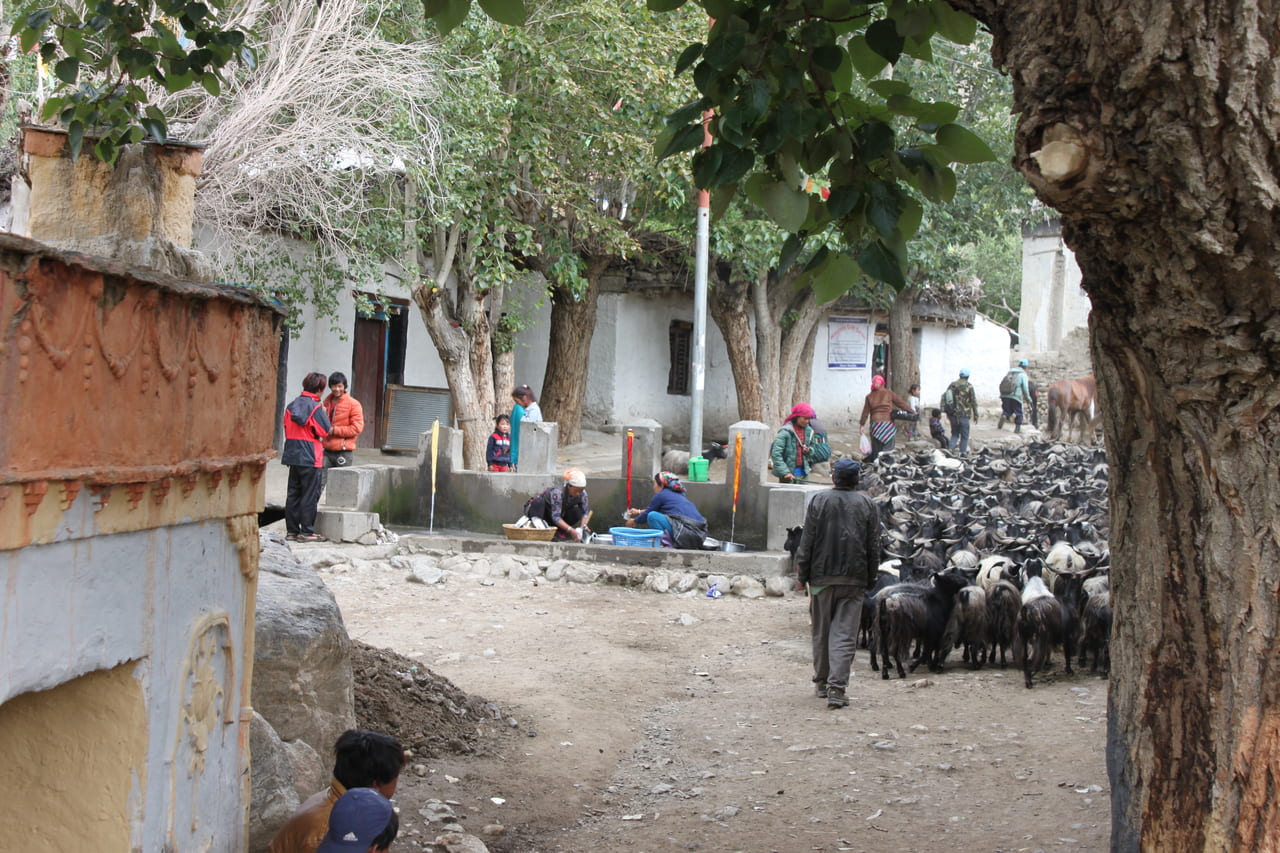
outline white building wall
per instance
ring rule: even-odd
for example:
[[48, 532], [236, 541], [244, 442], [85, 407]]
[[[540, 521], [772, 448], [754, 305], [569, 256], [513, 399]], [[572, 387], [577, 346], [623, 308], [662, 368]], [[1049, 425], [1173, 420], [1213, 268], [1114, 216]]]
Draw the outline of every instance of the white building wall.
[[1009, 369], [1011, 336], [1007, 330], [978, 315], [972, 329], [929, 326], [920, 330], [922, 348], [920, 364], [922, 406], [929, 408], [938, 407], [941, 396], [949, 384], [957, 378], [960, 370], [967, 367], [980, 406], [999, 406], [999, 382]]
[[1063, 339], [1075, 329], [1087, 327], [1091, 303], [1081, 285], [1082, 275], [1071, 250], [1062, 239], [1060, 228], [1055, 221], [1024, 233], [1021, 299], [1019, 319], [1019, 347], [1024, 352], [1040, 352], [1058, 350]]

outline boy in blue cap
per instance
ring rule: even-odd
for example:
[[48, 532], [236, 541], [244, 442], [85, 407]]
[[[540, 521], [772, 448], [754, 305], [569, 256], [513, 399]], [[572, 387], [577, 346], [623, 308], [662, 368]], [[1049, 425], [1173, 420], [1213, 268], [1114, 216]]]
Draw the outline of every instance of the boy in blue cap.
[[398, 833], [398, 819], [390, 802], [373, 788], [353, 788], [341, 796], [334, 805], [330, 815], [328, 832], [315, 853], [348, 853], [353, 850], [362, 853], [375, 853], [388, 850]]

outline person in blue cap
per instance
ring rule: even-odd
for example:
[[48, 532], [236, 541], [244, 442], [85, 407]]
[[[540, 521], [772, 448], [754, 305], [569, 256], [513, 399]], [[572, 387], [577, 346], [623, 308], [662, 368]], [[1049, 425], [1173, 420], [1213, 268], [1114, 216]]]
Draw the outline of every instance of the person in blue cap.
[[352, 788], [336, 801], [330, 814], [328, 832], [315, 853], [379, 853], [388, 849], [398, 834], [399, 822], [390, 801], [372, 788]]
[[832, 470], [833, 488], [814, 495], [807, 509], [800, 542], [795, 555], [798, 590], [807, 588], [810, 596], [811, 635], [816, 696], [826, 699], [829, 709], [848, 706], [847, 689], [858, 633], [864, 595], [875, 583], [880, 557], [881, 521], [876, 504], [864, 492], [856, 491], [861, 465], [849, 456], [837, 460]]
[[968, 453], [971, 420], [976, 421], [978, 417], [978, 411], [974, 389], [969, 381], [970, 371], [966, 368], [959, 370], [959, 378], [949, 385], [943, 396], [943, 408], [949, 418], [951, 429], [950, 449], [964, 455]]

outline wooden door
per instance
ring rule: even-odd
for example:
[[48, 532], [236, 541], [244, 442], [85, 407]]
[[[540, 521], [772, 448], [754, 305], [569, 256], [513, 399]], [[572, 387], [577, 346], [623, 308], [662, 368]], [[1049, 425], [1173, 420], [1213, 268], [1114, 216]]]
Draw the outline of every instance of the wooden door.
[[356, 316], [353, 346], [353, 371], [351, 393], [363, 406], [366, 426], [357, 443], [358, 448], [377, 448], [382, 446], [385, 428], [382, 415], [385, 395], [386, 371], [387, 324], [383, 313], [368, 318]]

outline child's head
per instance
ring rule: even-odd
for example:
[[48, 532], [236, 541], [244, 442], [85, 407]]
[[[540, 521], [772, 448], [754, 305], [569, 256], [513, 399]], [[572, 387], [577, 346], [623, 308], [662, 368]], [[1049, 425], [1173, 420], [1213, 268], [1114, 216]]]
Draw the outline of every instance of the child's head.
[[940, 409], [934, 408], [931, 411], [931, 418], [940, 419], [942, 413]]
[[910, 386], [909, 393], [910, 396], [919, 396], [920, 390], [919, 384], [914, 384]]
[[335, 745], [335, 762], [333, 776], [347, 788], [372, 788], [388, 798], [394, 795], [400, 773], [405, 761], [404, 749], [395, 739], [383, 734], [360, 730], [348, 730], [341, 735]]
[[509, 416], [505, 414], [500, 414], [495, 419], [495, 429], [497, 432], [505, 434], [510, 432], [510, 420]]

